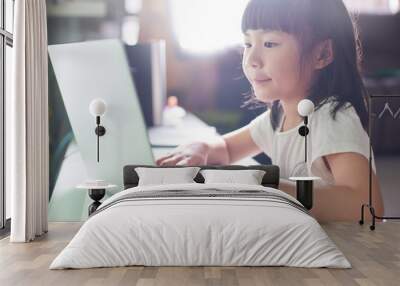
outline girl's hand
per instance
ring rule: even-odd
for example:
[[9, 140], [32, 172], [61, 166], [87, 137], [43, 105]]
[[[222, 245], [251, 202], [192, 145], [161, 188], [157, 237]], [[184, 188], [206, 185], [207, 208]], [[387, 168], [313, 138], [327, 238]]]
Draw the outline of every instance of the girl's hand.
[[189, 166], [206, 165], [208, 156], [210, 151], [210, 148], [208, 144], [203, 142], [195, 142], [193, 143], [187, 144], [179, 146], [176, 148], [169, 154], [156, 160], [156, 164], [159, 166], [163, 166], [184, 165]]

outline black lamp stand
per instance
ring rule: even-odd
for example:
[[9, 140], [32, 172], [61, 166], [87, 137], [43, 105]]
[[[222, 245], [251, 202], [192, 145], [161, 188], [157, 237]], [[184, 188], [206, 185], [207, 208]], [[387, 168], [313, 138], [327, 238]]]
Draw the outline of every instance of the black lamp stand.
[[96, 122], [97, 126], [95, 130], [95, 134], [97, 135], [97, 162], [99, 162], [99, 138], [100, 136], [104, 136], [106, 132], [106, 129], [102, 126], [100, 124], [100, 116], [96, 116]]
[[309, 128], [307, 127], [308, 123], [308, 116], [305, 116], [304, 119], [304, 125], [300, 127], [298, 131], [301, 136], [305, 137], [305, 163], [307, 163], [307, 136], [309, 133]]
[[400, 97], [399, 95], [369, 95], [368, 100], [368, 112], [369, 118], [368, 122], [369, 148], [369, 200], [368, 204], [363, 204], [361, 207], [361, 218], [359, 222], [360, 226], [364, 224], [364, 210], [366, 206], [369, 210], [372, 217], [372, 225], [370, 225], [370, 230], [375, 230], [375, 225], [376, 219], [387, 220], [396, 219], [400, 219], [400, 217], [387, 217], [383, 216], [381, 217], [376, 215], [375, 212], [372, 201], [372, 122], [372, 118], [376, 114], [372, 114], [371, 105], [372, 98], [377, 97], [382, 97], [386, 98], [395, 97]]

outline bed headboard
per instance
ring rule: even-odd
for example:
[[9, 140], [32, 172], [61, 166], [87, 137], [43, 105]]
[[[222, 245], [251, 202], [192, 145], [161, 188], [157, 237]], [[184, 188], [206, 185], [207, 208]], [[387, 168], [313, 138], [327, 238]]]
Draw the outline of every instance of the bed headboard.
[[[247, 166], [239, 165], [234, 165], [216, 166], [207, 165], [203, 166], [197, 166], [203, 169], [211, 169], [234, 170], [242, 170], [251, 169], [262, 170], [267, 171], [262, 180], [262, 185], [267, 187], [278, 188], [279, 186], [279, 167], [275, 165], [251, 165]], [[164, 168], [180, 168], [186, 166], [165, 166], [165, 167], [149, 165], [126, 165], [123, 170], [124, 189], [135, 187], [138, 185], [139, 177], [134, 169], [137, 167]], [[199, 183], [204, 183], [204, 179], [199, 171], [194, 180]]]

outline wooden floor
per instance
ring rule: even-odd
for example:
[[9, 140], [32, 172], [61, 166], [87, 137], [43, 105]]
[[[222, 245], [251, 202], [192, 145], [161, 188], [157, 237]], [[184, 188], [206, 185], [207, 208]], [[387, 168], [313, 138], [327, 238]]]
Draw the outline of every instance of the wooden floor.
[[7, 238], [0, 241], [0, 286], [35, 285], [66, 285], [70, 286], [81, 285], [138, 285], [142, 286], [159, 285], [175, 286], [184, 285], [259, 285], [382, 285], [386, 286], [395, 285], [400, 285], [400, 222], [388, 222], [378, 224], [375, 232], [370, 231], [367, 225], [361, 226], [349, 223], [336, 223], [323, 226], [332, 239], [344, 253], [354, 267], [348, 270], [328, 269], [314, 269], [279, 267], [132, 267], [77, 270], [48, 270], [49, 265], [54, 258], [59, 253], [80, 227], [79, 223], [51, 223], [49, 233], [43, 237], [31, 243], [25, 244], [10, 244]]

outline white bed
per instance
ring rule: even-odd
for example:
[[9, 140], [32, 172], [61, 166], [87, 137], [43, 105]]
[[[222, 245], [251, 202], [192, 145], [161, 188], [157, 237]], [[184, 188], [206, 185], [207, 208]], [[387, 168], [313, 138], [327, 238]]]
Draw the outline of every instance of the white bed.
[[[327, 235], [315, 219], [299, 206], [299, 202], [283, 192], [273, 188], [253, 185], [188, 183], [182, 184], [147, 186], [138, 186], [119, 193], [105, 201], [94, 215], [87, 220], [72, 240], [50, 265], [50, 269], [106, 267], [135, 265], [156, 266], [275, 266], [312, 267], [351, 268], [350, 263]], [[197, 192], [201, 194], [221, 192], [242, 194], [223, 197], [218, 196], [205, 196], [175, 195], [171, 197], [139, 197], [147, 192], [157, 193], [172, 192], [176, 190], [183, 193]], [[254, 197], [250, 190], [264, 192], [258, 197]]]

